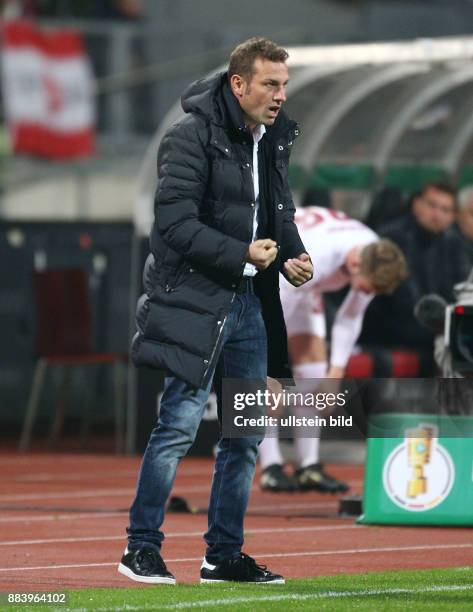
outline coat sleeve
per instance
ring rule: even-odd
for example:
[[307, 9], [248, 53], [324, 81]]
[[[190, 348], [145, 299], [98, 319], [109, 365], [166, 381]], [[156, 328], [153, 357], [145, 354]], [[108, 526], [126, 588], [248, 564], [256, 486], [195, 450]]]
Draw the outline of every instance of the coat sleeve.
[[209, 176], [209, 166], [205, 143], [197, 125], [197, 119], [191, 117], [171, 127], [162, 140], [158, 153], [158, 183], [155, 198], [155, 224], [160, 235], [168, 246], [196, 265], [200, 264], [237, 277], [242, 274], [249, 245], [210, 227], [200, 220], [199, 215]]
[[289, 259], [298, 257], [303, 253], [308, 253], [300, 237], [297, 226], [294, 221], [295, 208], [290, 190], [288, 185], [286, 185], [285, 194], [286, 194], [283, 212], [283, 223], [280, 256], [280, 270], [284, 275], [284, 263]]
[[290, 194], [289, 188], [286, 189], [288, 196], [284, 205], [283, 224], [281, 246], [281, 266], [288, 259], [297, 257], [306, 251], [305, 247], [301, 239], [296, 225], [294, 221], [295, 207]]

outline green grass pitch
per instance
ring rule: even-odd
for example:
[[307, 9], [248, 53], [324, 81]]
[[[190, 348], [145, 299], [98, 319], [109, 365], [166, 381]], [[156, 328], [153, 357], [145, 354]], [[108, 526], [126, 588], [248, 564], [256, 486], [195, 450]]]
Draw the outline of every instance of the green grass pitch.
[[94, 611], [100, 612], [162, 610], [248, 611], [261, 610], [324, 610], [335, 611], [360, 610], [365, 611], [418, 610], [473, 610], [473, 567], [391, 572], [384, 573], [352, 574], [287, 581], [286, 585], [199, 585], [155, 586], [145, 585], [138, 589], [97, 589], [69, 591], [69, 604], [58, 606], [24, 605], [8, 606], [2, 609], [29, 611], [81, 612]]

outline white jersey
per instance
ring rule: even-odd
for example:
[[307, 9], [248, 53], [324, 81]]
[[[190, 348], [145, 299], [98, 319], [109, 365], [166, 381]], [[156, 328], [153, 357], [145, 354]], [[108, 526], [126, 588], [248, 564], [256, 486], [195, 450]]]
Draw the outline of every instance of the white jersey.
[[[325, 322], [322, 297], [323, 293], [335, 291], [344, 287], [350, 282], [350, 276], [346, 267], [346, 258], [352, 248], [369, 244], [378, 240], [378, 236], [370, 229], [357, 220], [352, 219], [342, 212], [319, 207], [307, 207], [296, 210], [295, 220], [301, 237], [314, 266], [314, 278], [298, 288], [293, 286], [282, 277], [281, 282], [281, 299], [289, 336], [303, 333], [325, 337]], [[345, 367], [361, 329], [364, 312], [374, 295], [351, 289], [337, 312], [332, 330], [331, 356], [330, 364], [339, 367]]]

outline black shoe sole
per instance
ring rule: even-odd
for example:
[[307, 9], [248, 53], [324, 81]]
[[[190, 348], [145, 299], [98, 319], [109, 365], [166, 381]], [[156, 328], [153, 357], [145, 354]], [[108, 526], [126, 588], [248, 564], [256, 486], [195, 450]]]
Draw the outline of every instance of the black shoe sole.
[[125, 564], [120, 563], [117, 571], [123, 575], [135, 581], [150, 584], [163, 584], [176, 585], [176, 579], [171, 577], [163, 576], [143, 576], [134, 573], [131, 569], [124, 565]]

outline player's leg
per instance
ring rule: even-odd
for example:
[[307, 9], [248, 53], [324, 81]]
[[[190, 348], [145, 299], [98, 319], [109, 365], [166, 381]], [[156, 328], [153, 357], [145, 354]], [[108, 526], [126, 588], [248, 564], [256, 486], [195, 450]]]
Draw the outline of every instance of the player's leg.
[[[289, 350], [293, 366], [294, 377], [297, 381], [306, 380], [311, 387], [310, 391], [315, 392], [321, 379], [325, 377], [327, 370], [327, 354], [325, 338], [326, 334], [325, 320], [322, 297], [315, 294], [311, 310], [310, 323], [306, 329], [306, 333], [293, 334], [289, 338]], [[312, 427], [310, 437], [295, 434], [295, 450], [296, 476], [298, 487], [303, 490], [316, 490], [322, 492], [345, 492], [349, 489], [345, 483], [334, 478], [325, 471], [319, 459], [320, 445], [320, 427]], [[296, 406], [295, 411], [297, 416], [314, 417], [314, 407]]]
[[297, 488], [297, 484], [294, 477], [286, 472], [284, 468], [284, 460], [280, 448], [278, 427], [276, 426], [267, 428], [265, 438], [259, 447], [259, 455], [261, 468], [260, 489], [275, 492], [294, 492]]
[[[294, 477], [286, 472], [284, 466], [284, 459], [280, 447], [278, 426], [267, 427], [265, 438], [259, 448], [259, 458], [262, 471], [260, 481], [261, 489], [274, 492], [290, 492], [297, 489], [297, 483]], [[312, 291], [307, 291], [304, 285], [296, 289], [282, 280], [281, 285], [281, 300], [283, 307], [286, 326], [289, 335], [310, 325], [310, 315]]]

